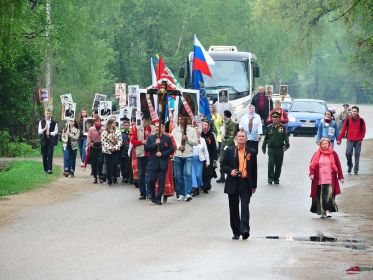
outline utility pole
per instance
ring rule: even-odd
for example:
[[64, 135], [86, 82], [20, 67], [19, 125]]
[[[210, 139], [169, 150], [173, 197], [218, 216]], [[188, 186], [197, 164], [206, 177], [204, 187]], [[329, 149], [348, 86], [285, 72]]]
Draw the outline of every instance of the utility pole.
[[[52, 100], [51, 81], [51, 63], [50, 44], [50, 36], [51, 16], [51, 8], [50, 1], [52, 0], [46, 0], [46, 38], [47, 42], [46, 59], [46, 87], [48, 90], [49, 96], [49, 100]], [[52, 105], [50, 109], [53, 109], [53, 103], [49, 103], [52, 104]]]

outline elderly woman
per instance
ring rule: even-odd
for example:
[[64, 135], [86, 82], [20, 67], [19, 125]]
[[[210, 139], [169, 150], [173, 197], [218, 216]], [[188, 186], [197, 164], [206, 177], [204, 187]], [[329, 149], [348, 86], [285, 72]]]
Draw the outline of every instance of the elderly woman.
[[312, 181], [311, 186], [311, 191], [312, 205], [310, 211], [319, 215], [324, 219], [332, 217], [328, 213], [339, 211], [335, 201], [335, 196], [341, 193], [339, 183], [338, 181], [344, 182], [344, 178], [339, 158], [337, 154], [333, 149], [330, 141], [327, 137], [320, 140], [319, 149], [314, 154], [311, 160], [310, 166], [309, 177]]
[[78, 147], [78, 142], [80, 131], [78, 127], [78, 123], [73, 119], [66, 122], [66, 125], [62, 132], [61, 137], [63, 144], [64, 167], [64, 171], [63, 175], [66, 177], [70, 176], [74, 178], [77, 151]]

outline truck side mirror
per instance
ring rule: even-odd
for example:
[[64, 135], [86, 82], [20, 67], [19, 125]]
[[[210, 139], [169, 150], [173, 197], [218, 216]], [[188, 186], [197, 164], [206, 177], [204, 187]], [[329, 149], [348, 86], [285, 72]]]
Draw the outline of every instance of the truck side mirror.
[[256, 77], [260, 77], [260, 69], [258, 64], [254, 61], [253, 64], [253, 76]]
[[184, 77], [185, 79], [185, 67], [184, 63], [180, 65], [179, 70], [178, 77], [183, 79]]

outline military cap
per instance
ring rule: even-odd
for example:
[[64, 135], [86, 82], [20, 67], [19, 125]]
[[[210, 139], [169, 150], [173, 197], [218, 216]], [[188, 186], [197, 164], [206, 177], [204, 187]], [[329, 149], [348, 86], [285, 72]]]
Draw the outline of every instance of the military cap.
[[281, 116], [279, 112], [275, 111], [271, 113], [271, 117], [278, 118]]

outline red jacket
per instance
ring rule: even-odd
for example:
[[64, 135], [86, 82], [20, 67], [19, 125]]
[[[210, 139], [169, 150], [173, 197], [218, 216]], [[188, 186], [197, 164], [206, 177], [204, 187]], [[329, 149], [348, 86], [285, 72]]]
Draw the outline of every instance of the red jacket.
[[271, 124], [273, 122], [272, 119], [271, 114], [275, 111], [279, 112], [281, 116], [280, 118], [280, 122], [285, 125], [287, 124], [289, 120], [288, 121], [288, 116], [286, 111], [284, 109], [280, 108], [279, 110], [274, 109], [270, 111], [269, 115], [267, 119], [267, 125]]
[[[365, 122], [361, 125], [360, 126], [361, 119], [359, 115], [358, 115], [356, 120], [354, 122], [352, 116], [351, 116], [347, 119], [344, 121], [342, 129], [338, 137], [337, 141], [341, 141], [341, 139], [345, 136], [346, 130], [347, 132], [347, 140], [350, 141], [359, 141], [364, 139], [366, 131], [366, 127]], [[346, 123], [346, 122], [348, 119], [348, 129]]]
[[[130, 133], [131, 133], [131, 138], [130, 142], [131, 142], [134, 148], [138, 147], [136, 146], [144, 145], [141, 140], [138, 140], [138, 131], [136, 126], [133, 126]], [[151, 132], [151, 127], [149, 126], [144, 128], [144, 132], [147, 131], [150, 136]], [[148, 157], [150, 153], [147, 151], [146, 150], [144, 156]], [[148, 139], [147, 138], [147, 136], [145, 133], [144, 135], [144, 140]]]
[[[339, 182], [338, 180], [344, 179], [344, 178], [340, 162], [338, 155], [334, 150], [333, 154], [336, 166], [338, 171], [337, 172], [333, 171], [332, 176], [333, 176], [332, 181], [332, 187], [333, 197], [341, 193], [340, 188]], [[317, 195], [317, 191], [319, 178], [319, 167], [318, 165], [314, 168], [310, 167], [309, 175], [314, 175], [314, 179], [312, 180], [310, 197], [316, 199]]]

